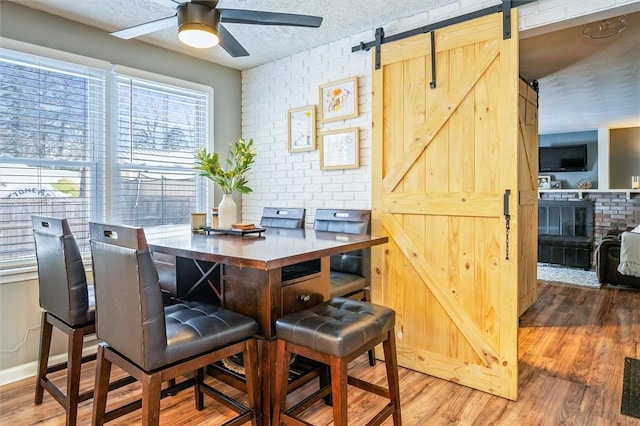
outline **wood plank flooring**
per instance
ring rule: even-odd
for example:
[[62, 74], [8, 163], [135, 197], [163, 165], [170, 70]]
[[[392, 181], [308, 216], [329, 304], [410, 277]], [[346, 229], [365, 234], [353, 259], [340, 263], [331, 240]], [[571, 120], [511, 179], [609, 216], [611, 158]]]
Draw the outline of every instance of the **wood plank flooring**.
[[[538, 300], [521, 318], [519, 334], [519, 400], [514, 402], [402, 368], [400, 374], [403, 425], [408, 426], [425, 425], [640, 425], [640, 420], [620, 414], [622, 387], [623, 363], [625, 357], [640, 358], [640, 291], [613, 287], [597, 289], [540, 282]], [[41, 406], [33, 406], [34, 379], [26, 379], [0, 388], [0, 425], [64, 425], [63, 411], [47, 393]], [[194, 410], [193, 392], [188, 390], [162, 401], [161, 425], [216, 425], [233, 416], [230, 411], [210, 399], [205, 399], [206, 409], [200, 412]], [[364, 425], [369, 417], [384, 401], [379, 398], [350, 387], [350, 426]], [[371, 369], [364, 355], [353, 363], [351, 371], [354, 375], [384, 383], [384, 369], [381, 363]], [[317, 425], [332, 425], [330, 408], [319, 403], [306, 412], [305, 418]], [[110, 402], [140, 394], [136, 384], [110, 394]], [[92, 402], [86, 400], [79, 409], [79, 425], [90, 425]], [[120, 425], [140, 423], [139, 413], [132, 413], [109, 424]], [[82, 389], [92, 387], [94, 370], [91, 364], [83, 372]]]

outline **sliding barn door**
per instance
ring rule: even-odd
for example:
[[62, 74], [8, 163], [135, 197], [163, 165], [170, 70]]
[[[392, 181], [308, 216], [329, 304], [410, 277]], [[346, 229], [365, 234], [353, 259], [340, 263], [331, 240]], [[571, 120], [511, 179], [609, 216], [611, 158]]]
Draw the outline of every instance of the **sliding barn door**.
[[373, 233], [389, 235], [389, 244], [374, 251], [373, 269], [379, 272], [373, 282], [373, 300], [395, 308], [399, 364], [406, 367], [511, 399], [517, 398], [518, 260], [518, 55], [517, 14], [514, 8], [512, 15], [511, 39], [503, 40], [502, 14], [498, 13], [440, 29], [435, 31], [435, 87], [431, 88], [432, 75], [431, 37], [428, 33], [381, 46], [381, 68], [373, 71]]

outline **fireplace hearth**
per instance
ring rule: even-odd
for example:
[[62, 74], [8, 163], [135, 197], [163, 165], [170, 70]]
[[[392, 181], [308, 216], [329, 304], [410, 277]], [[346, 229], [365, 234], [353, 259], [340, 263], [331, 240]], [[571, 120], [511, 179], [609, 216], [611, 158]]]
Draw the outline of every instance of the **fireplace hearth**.
[[557, 264], [572, 267], [582, 268], [587, 270], [591, 268], [591, 257], [593, 243], [594, 221], [594, 207], [592, 201], [584, 200], [567, 201], [547, 200], [539, 200], [538, 207], [538, 262]]

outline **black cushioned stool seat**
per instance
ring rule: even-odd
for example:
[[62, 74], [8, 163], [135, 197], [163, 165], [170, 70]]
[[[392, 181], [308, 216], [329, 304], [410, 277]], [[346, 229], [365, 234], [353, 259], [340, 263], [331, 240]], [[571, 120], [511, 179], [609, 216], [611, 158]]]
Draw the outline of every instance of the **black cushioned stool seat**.
[[[369, 424], [380, 424], [386, 417], [393, 416], [394, 425], [401, 425], [398, 375], [394, 333], [395, 313], [392, 309], [364, 301], [335, 297], [328, 301], [309, 309], [284, 316], [276, 321], [277, 346], [275, 402], [273, 424], [298, 424], [299, 419], [294, 417], [315, 402], [331, 393], [333, 401], [334, 425], [347, 425], [347, 383], [390, 399], [389, 403], [371, 420]], [[285, 409], [289, 363], [292, 352], [330, 366], [331, 383], [289, 409]], [[347, 376], [348, 363], [377, 345], [383, 343], [388, 386], [385, 388]]]
[[258, 325], [253, 319], [237, 313], [217, 306], [194, 301], [187, 301], [165, 307], [165, 312], [167, 347], [167, 363], [171, 363], [197, 355], [212, 347], [221, 347], [233, 342], [241, 341], [250, 338], [258, 332]]

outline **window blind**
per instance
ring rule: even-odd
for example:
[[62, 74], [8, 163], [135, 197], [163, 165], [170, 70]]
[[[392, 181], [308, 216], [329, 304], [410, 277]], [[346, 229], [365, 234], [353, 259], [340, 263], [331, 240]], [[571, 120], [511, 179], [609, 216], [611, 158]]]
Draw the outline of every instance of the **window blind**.
[[209, 98], [207, 93], [117, 74], [116, 79], [116, 138], [112, 179], [114, 198], [118, 200], [113, 212], [114, 220], [119, 223], [145, 227], [168, 224], [185, 224], [190, 222], [190, 213], [204, 208], [206, 201], [206, 191], [200, 188], [203, 184], [195, 169], [194, 152], [206, 144], [208, 139], [208, 118]]
[[0, 49], [0, 265], [10, 268], [24, 262], [32, 262], [35, 255], [31, 221], [31, 215], [48, 215], [67, 218], [84, 254], [89, 255], [88, 221], [103, 221], [147, 227], [164, 224], [189, 223], [191, 211], [203, 211], [207, 203], [206, 183], [194, 170], [194, 153], [210, 139], [212, 97], [209, 89], [188, 83], [156, 76], [161, 82], [88, 66], [7, 49]]
[[34, 256], [31, 214], [67, 217], [82, 249], [88, 252], [88, 221], [95, 213], [100, 195], [97, 190], [103, 170], [98, 165], [104, 163], [105, 127], [105, 71], [0, 48], [0, 262]]

